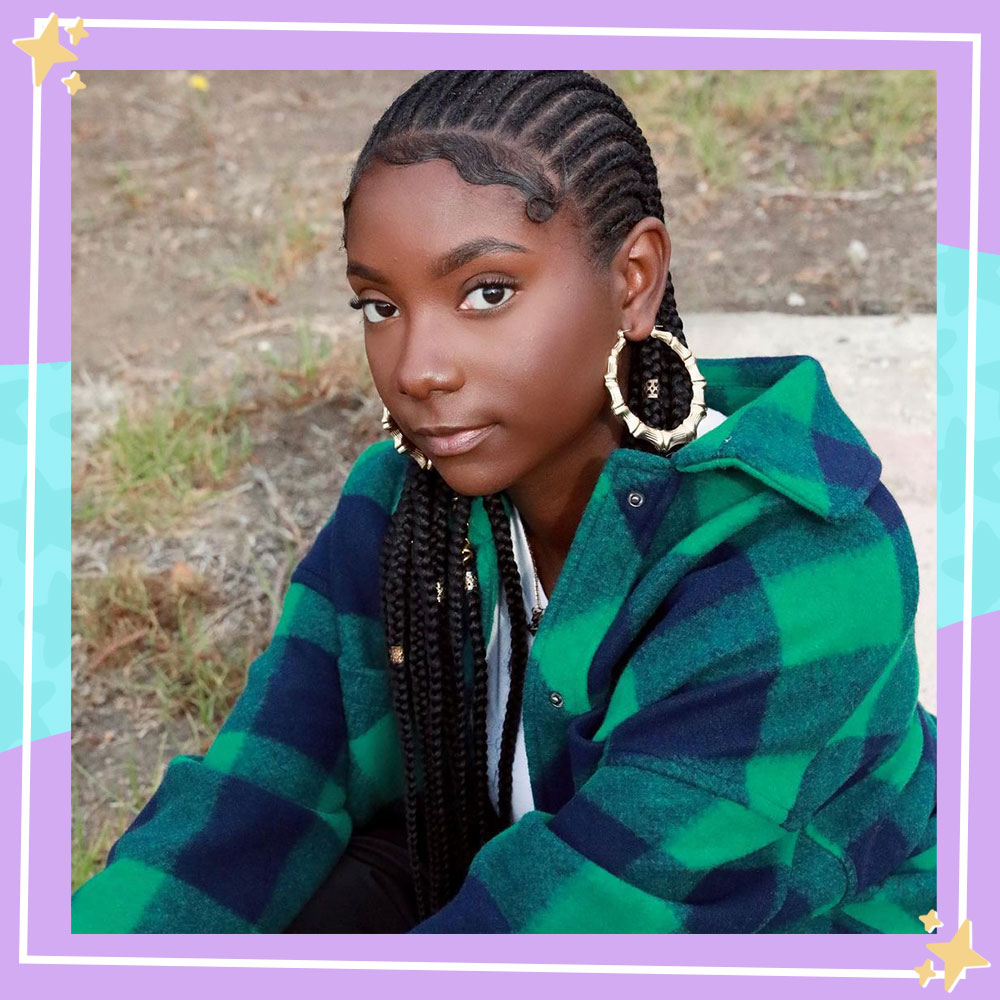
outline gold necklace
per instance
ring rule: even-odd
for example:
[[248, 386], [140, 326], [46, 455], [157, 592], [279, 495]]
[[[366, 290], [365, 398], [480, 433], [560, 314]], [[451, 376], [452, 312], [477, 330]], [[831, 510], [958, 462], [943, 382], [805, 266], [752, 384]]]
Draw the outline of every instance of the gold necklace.
[[537, 633], [544, 610], [541, 605], [540, 596], [540, 583], [535, 564], [535, 559], [532, 547], [525, 530], [524, 535], [531, 561], [534, 591], [534, 606], [532, 610], [530, 619], [527, 624], [527, 628], [533, 636]]

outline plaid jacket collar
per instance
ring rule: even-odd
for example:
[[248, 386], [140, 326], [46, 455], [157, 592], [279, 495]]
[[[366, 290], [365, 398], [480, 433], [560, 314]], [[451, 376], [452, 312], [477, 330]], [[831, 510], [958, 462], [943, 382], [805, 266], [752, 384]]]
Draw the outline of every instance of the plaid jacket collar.
[[881, 462], [833, 397], [819, 361], [807, 356], [702, 359], [698, 364], [706, 380], [706, 405], [727, 415], [727, 420], [682, 448], [673, 457], [677, 470], [691, 473], [713, 468], [736, 467], [827, 520], [845, 517], [865, 502], [880, 478]]
[[[685, 474], [736, 467], [815, 514], [830, 520], [847, 517], [865, 502], [880, 478], [881, 462], [833, 397], [819, 362], [808, 356], [699, 359], [699, 367], [706, 380], [706, 404], [727, 416], [722, 423], [667, 457], [630, 448], [616, 448], [606, 461], [584, 515], [573, 546], [568, 575], [614, 551], [623, 578], [618, 582], [623, 593], [648, 554], [660, 521], [679, 483], [664, 472], [671, 467]], [[498, 593], [498, 571], [490, 524], [481, 503], [475, 503], [470, 517], [469, 538], [476, 552], [477, 571], [483, 591], [483, 630], [489, 636]], [[637, 509], [628, 506], [627, 495], [636, 489], [652, 501]], [[552, 594], [546, 624], [555, 618]]]

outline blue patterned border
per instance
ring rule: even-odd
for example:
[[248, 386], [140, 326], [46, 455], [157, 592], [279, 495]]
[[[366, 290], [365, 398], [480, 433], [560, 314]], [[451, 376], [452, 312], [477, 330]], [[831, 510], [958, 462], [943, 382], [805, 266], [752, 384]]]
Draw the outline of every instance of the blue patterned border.
[[[63, 362], [38, 365], [36, 438], [37, 446], [35, 493], [33, 675], [31, 737], [35, 739], [70, 731], [70, 656], [71, 478], [70, 363]], [[26, 524], [28, 373], [27, 365], [0, 365], [0, 466], [5, 472], [0, 478], [0, 751], [20, 745], [22, 730], [25, 548]]]
[[1000, 255], [979, 253], [978, 262], [975, 446], [973, 598], [972, 612], [975, 617], [1000, 608], [1000, 480]]
[[937, 564], [937, 626], [941, 628], [961, 620], [963, 603], [963, 560], [967, 375], [969, 250], [938, 245], [937, 304]]

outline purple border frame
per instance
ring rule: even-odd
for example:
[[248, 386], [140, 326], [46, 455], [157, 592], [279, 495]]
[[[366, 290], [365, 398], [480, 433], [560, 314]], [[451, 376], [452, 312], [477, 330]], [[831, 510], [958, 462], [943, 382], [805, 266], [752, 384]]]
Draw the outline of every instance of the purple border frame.
[[[524, 66], [792, 68], [930, 68], [939, 73], [939, 243], [962, 247], [968, 244], [970, 43], [950, 41], [821, 41], [520, 36], [378, 35], [324, 33], [110, 29], [92, 28], [75, 69], [228, 69]], [[563, 962], [895, 969], [910, 969], [928, 957], [921, 940], [911, 936], [817, 937], [551, 935], [527, 937], [337, 937], [259, 940], [237, 936], [73, 937], [68, 933], [69, 738], [66, 734], [33, 743], [29, 955], [230, 956], [412, 961]], [[69, 102], [57, 66], [43, 86], [42, 233], [41, 284], [58, 292], [41, 300], [39, 361], [65, 361], [69, 356]], [[12, 211], [11, 237], [4, 245], [6, 272], [18, 294], [9, 301], [11, 337], [0, 347], [0, 363], [27, 362], [27, 193], [30, 189], [31, 83], [23, 55], [15, 50], [0, 64], [9, 104], [5, 114], [15, 154], [2, 167], [8, 190], [25, 194]], [[788, 2], [740, 12], [718, 3], [716, 11], [668, 12], [677, 25], [890, 31], [982, 31], [973, 4], [956, 0], [949, 17], [922, 15], [895, 1], [873, 11], [858, 3], [838, 6], [837, 16], [809, 14]], [[108, 983], [158, 996], [203, 976], [206, 990], [224, 984], [253, 996], [274, 990], [273, 973], [242, 970], [101, 968], [19, 967], [13, 974], [23, 985], [16, 995], [52, 995], [64, 988], [105, 993]], [[995, 867], [985, 835], [992, 815], [984, 796], [971, 809], [970, 862], [969, 911], [975, 920], [977, 949], [988, 954], [1000, 923], [987, 891], [995, 885]], [[939, 630], [940, 773], [958, 774], [961, 625]], [[940, 787], [939, 910], [950, 938], [958, 891], [947, 880], [957, 868], [958, 783]], [[100, 17], [275, 18], [261, 2], [196, 4], [183, 0], [165, 10], [152, 4], [105, 3]], [[7, 956], [17, 938], [17, 867], [18, 831], [12, 814], [0, 831], [0, 937]], [[514, 2], [484, 19], [452, 2], [422, 13], [424, 22], [574, 23], [572, 13]], [[845, 980], [685, 979], [684, 987], [708, 996], [736, 989], [833, 995]], [[978, 760], [995, 747], [987, 711], [998, 693], [996, 677], [977, 675], [972, 727]], [[467, 986], [489, 995], [511, 988], [503, 973], [436, 973], [427, 987], [457, 991]], [[379, 991], [409, 986], [414, 973], [337, 971], [338, 984]], [[981, 248], [1000, 250], [1000, 224], [994, 191], [981, 193]], [[280, 14], [287, 20], [349, 19], [354, 12], [315, 3], [288, 3]], [[1000, 642], [1000, 613], [973, 620], [974, 649], [985, 650]], [[19, 785], [20, 750], [0, 755], [0, 789]], [[633, 7], [614, 19], [647, 26], [665, 23], [666, 11]], [[19, 4], [19, 18], [8, 17], [11, 38], [34, 34], [32, 18], [47, 14]], [[982, 176], [996, 174], [998, 142], [992, 133], [982, 136]], [[913, 980], [869, 980], [851, 985], [861, 991], [914, 989]], [[412, 22], [415, 13], [398, 2], [386, 2], [378, 12], [382, 21]], [[569, 987], [579, 994], [609, 988], [601, 977], [585, 976]], [[655, 977], [631, 976], [629, 990], [669, 989]], [[977, 969], [964, 992], [985, 987], [993, 973]], [[1000, 74], [983, 58], [983, 93]], [[309, 972], [285, 970], [281, 976], [297, 976], [305, 989]]]

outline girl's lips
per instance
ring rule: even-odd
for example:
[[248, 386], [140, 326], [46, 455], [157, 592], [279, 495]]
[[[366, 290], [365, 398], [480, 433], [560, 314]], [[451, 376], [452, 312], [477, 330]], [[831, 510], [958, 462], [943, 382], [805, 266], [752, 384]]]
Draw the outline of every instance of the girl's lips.
[[423, 433], [418, 436], [421, 450], [432, 457], [449, 457], [463, 454], [473, 449], [496, 427], [495, 423], [483, 427], [459, 430], [445, 434], [437, 434]]

